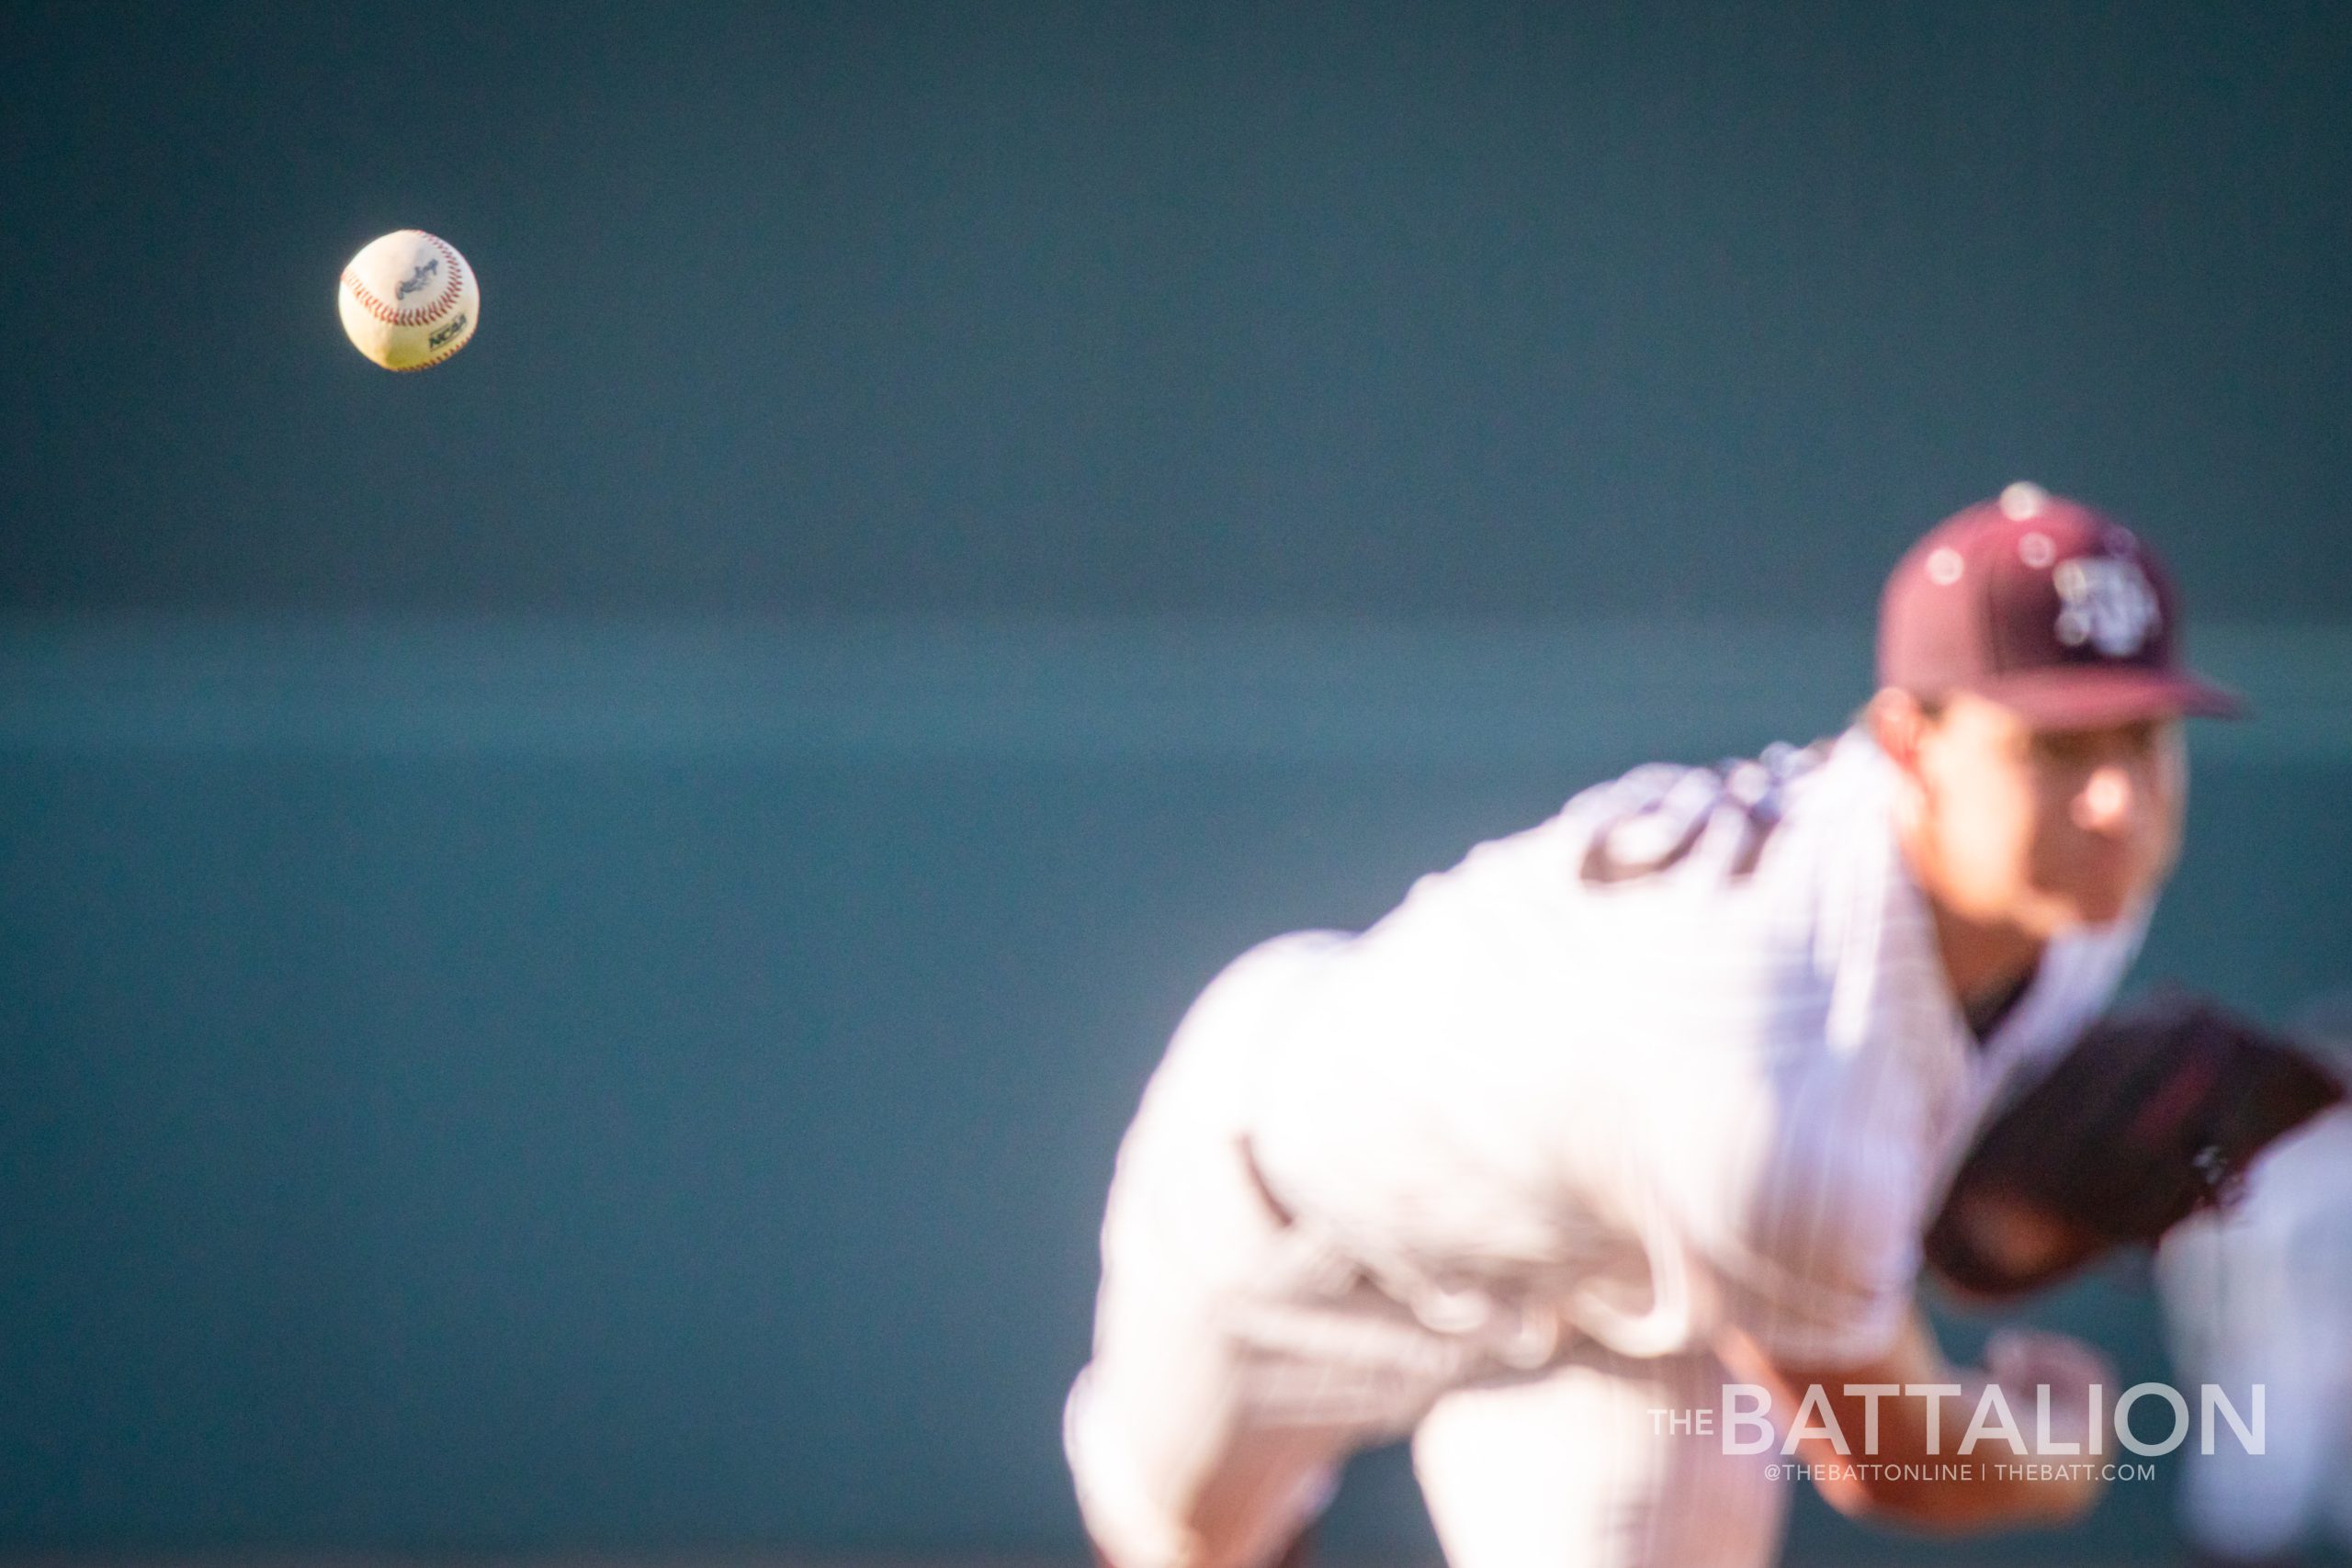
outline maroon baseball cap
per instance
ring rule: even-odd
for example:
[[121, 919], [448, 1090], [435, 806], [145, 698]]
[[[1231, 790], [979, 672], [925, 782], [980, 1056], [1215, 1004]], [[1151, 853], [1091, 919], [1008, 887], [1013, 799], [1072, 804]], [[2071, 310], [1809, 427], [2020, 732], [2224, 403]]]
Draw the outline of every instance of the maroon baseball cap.
[[2039, 728], [2076, 728], [2173, 716], [2231, 716], [2241, 707], [2235, 695], [2192, 672], [2178, 660], [2178, 604], [2168, 575], [2152, 549], [2121, 525], [2076, 502], [2019, 482], [1944, 521], [1917, 542], [1894, 569], [1883, 595], [1879, 637], [1879, 682], [1927, 699], [1968, 691], [2016, 708]]

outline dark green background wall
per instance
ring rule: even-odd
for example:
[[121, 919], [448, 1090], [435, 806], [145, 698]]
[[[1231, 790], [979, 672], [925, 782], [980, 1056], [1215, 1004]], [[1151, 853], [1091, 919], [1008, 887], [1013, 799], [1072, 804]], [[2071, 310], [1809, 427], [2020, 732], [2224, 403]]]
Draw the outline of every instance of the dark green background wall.
[[[2275, 1013], [2351, 979], [2352, 528], [2351, 23], [2339, 6], [1289, 6], [0, 7], [0, 1551], [214, 1546], [1077, 1551], [1055, 1406], [1084, 1348], [1093, 1224], [1113, 1142], [1170, 1024], [1224, 957], [1280, 928], [1369, 920], [1417, 874], [1647, 755], [1702, 758], [1831, 728], [1867, 692], [1870, 601], [1904, 541], [2020, 475], [2117, 508], [2175, 557], [2211, 662], [2256, 697], [2256, 723], [2201, 735], [2193, 842], [2146, 964]], [[486, 279], [481, 337], [430, 376], [382, 375], [340, 342], [331, 291], [351, 250], [409, 223], [447, 233]], [[1429, 1550], [1393, 1456], [1343, 1503], [1338, 1548], [1382, 1556]], [[2105, 1283], [2050, 1307], [2157, 1367], [2146, 1301]], [[2085, 1542], [1998, 1550], [2120, 1552], [2166, 1539], [2160, 1489], [2119, 1494]], [[1871, 1550], [1811, 1511], [1800, 1538], [1817, 1556]]]
[[[2352, 346], [2352, 15], [2337, 5], [918, 6], [0, 6], [1, 506], [0, 603], [26, 605], [1005, 611], [1488, 614], [1857, 609], [1905, 533], [2020, 474], [2103, 500], [2170, 543], [2209, 613], [2337, 615], [2352, 561], [2346, 351]], [[485, 279], [481, 335], [446, 376], [384, 377], [342, 344], [330, 304], [338, 268], [369, 237], [408, 224], [447, 234]]]

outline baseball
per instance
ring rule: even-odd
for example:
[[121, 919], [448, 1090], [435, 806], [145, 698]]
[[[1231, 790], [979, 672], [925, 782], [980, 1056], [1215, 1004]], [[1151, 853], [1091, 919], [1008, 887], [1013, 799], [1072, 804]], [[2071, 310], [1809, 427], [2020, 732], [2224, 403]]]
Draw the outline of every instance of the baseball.
[[395, 371], [424, 369], [449, 358], [469, 342], [480, 321], [481, 288], [474, 270], [453, 246], [436, 236], [413, 229], [382, 235], [359, 250], [342, 273], [338, 300], [342, 325], [354, 345], [374, 363]]

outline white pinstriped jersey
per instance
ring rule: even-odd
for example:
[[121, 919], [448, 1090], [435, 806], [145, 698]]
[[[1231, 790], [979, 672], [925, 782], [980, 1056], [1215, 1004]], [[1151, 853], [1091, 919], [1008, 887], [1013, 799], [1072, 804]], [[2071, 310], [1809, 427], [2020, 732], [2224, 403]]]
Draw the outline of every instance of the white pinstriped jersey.
[[1252, 1153], [1272, 1192], [1436, 1328], [1488, 1336], [1504, 1357], [1533, 1365], [1575, 1333], [1637, 1356], [1698, 1346], [1728, 1319], [1791, 1364], [1852, 1364], [1886, 1348], [1909, 1302], [1924, 1215], [1960, 1145], [2007, 1071], [2064, 1045], [2109, 998], [2140, 943], [2145, 914], [2054, 941], [2029, 989], [1981, 1045], [1958, 1012], [1939, 966], [1928, 909], [1897, 850], [1892, 822], [1893, 767], [1861, 730], [1830, 743], [1712, 770], [1650, 766], [1580, 795], [1544, 825], [1476, 848], [1457, 867], [1422, 878], [1394, 912], [1326, 957], [1266, 1050], [1249, 1117]]

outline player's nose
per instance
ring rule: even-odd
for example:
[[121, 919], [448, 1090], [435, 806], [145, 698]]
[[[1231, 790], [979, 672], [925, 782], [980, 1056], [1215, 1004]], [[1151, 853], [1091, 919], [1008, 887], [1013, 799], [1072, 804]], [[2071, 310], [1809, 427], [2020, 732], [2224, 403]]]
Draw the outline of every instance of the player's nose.
[[2133, 769], [2120, 762], [2110, 762], [2092, 770], [2072, 803], [2072, 814], [2078, 826], [2089, 831], [2105, 835], [2122, 835], [2136, 827], [2138, 818], [2149, 808], [2150, 783]]

